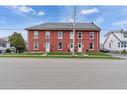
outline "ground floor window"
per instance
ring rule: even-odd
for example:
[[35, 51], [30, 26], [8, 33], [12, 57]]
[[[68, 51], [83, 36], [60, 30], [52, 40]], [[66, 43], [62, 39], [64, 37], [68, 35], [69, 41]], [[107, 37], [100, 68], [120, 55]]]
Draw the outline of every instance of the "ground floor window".
[[73, 48], [73, 42], [70, 42], [70, 48]]
[[121, 47], [123, 47], [124, 43], [123, 45], [123, 41], [121, 44]]
[[120, 41], [118, 44], [118, 47], [120, 47]]
[[124, 46], [126, 49], [126, 43], [125, 41]]
[[94, 43], [92, 41], [90, 44], [90, 49], [93, 50], [94, 48]]
[[38, 48], [38, 42], [36, 41], [34, 41], [34, 49], [37, 50]]
[[62, 50], [63, 48], [62, 42], [59, 42], [58, 45], [58, 50]]

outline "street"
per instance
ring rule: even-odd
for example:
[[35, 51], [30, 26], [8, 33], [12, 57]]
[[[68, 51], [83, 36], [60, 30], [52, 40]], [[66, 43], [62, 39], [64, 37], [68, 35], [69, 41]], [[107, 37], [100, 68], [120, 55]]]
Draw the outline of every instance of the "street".
[[71, 58], [0, 58], [0, 89], [127, 89], [127, 60], [121, 59], [95, 59]]

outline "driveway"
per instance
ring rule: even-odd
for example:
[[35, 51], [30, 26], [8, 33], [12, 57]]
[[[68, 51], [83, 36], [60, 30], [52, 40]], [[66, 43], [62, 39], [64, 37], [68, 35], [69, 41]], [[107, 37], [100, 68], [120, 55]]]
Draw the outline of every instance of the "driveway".
[[61, 58], [0, 58], [0, 89], [127, 89], [127, 60], [111, 59], [110, 60], [106, 59], [91, 59], [75, 58], [77, 59], [69, 58], [65, 58], [67, 59]]
[[117, 54], [111, 53], [112, 56], [115, 57], [126, 59], [127, 59], [127, 54]]

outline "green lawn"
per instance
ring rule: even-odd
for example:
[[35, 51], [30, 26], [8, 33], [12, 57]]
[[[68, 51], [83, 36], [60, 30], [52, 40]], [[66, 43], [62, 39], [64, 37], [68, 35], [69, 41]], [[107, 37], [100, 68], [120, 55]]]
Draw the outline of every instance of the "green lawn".
[[48, 53], [46, 54], [48, 55], [42, 55], [45, 53], [39, 52], [34, 52], [32, 53], [20, 53], [10, 54], [8, 53], [4, 54], [0, 54], [0, 57], [6, 57], [10, 58], [8, 57], [12, 58], [10, 57], [21, 58], [93, 58], [108, 59], [118, 59], [120, 58], [115, 58], [109, 55], [109, 54], [94, 52], [95, 53], [91, 52], [87, 52], [86, 54], [89, 56], [85, 56], [83, 55], [84, 53], [75, 53], [75, 56], [72, 55], [72, 53], [64, 52], [65, 53], [60, 52], [56, 52], [52, 53], [54, 52], [50, 53], [52, 52]]

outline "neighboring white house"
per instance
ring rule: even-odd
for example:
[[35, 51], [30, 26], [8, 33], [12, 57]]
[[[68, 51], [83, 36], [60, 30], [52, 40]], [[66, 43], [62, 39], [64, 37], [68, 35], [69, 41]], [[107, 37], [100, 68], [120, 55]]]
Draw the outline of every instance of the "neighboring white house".
[[0, 53], [4, 53], [8, 47], [10, 50], [10, 45], [9, 41], [6, 40], [8, 39], [4, 39], [0, 38]]
[[125, 49], [127, 50], [127, 31], [125, 31], [121, 29], [122, 30], [112, 31], [105, 35], [106, 39], [104, 43], [104, 48], [109, 50], [112, 51], [121, 51]]

